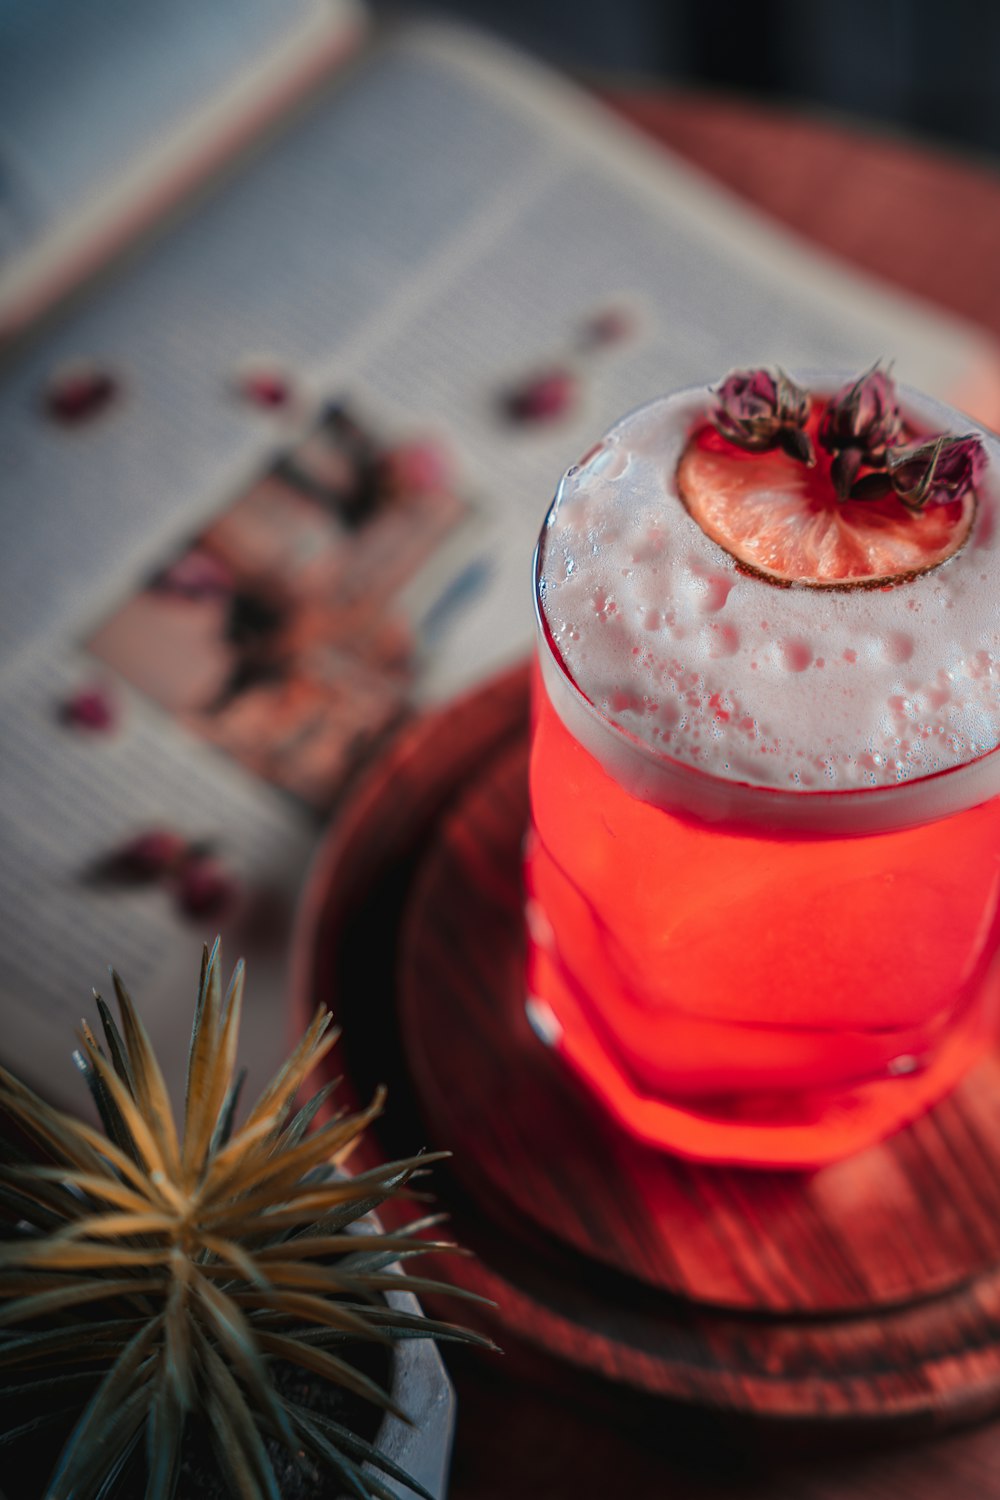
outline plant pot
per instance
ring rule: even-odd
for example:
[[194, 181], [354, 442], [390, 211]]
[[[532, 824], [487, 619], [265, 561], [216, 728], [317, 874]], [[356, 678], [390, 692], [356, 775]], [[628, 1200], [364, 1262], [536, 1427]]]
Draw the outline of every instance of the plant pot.
[[[455, 1417], [455, 1395], [438, 1349], [431, 1340], [403, 1340], [394, 1345], [390, 1389], [393, 1399], [410, 1416], [413, 1426], [408, 1426], [389, 1413], [383, 1418], [376, 1441], [379, 1450], [408, 1473], [439, 1500], [445, 1500]], [[387, 1297], [390, 1306], [409, 1313], [420, 1311], [417, 1299], [409, 1292], [391, 1292]], [[404, 1500], [413, 1500], [412, 1491], [383, 1476], [381, 1480]], [[366, 1465], [365, 1473], [376, 1473]]]

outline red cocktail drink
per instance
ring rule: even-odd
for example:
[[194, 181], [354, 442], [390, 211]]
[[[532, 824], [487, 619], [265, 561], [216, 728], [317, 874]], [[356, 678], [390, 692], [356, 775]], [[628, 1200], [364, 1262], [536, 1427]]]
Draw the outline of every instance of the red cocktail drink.
[[[818, 460], [810, 467], [781, 451], [739, 451], [705, 424], [711, 398], [704, 390], [657, 403], [628, 418], [564, 481], [541, 538], [537, 563], [539, 635], [531, 777], [533, 824], [527, 855], [530, 1005], [561, 1051], [612, 1113], [642, 1139], [704, 1160], [815, 1166], [872, 1142], [914, 1117], [955, 1083], [988, 1041], [1000, 990], [1000, 678], [1000, 563], [993, 545], [994, 473], [977, 474], [976, 489], [908, 513], [896, 496], [842, 501], [830, 492], [831, 458], [816, 443], [824, 408], [817, 402], [804, 426]], [[900, 442], [967, 425], [958, 415], [912, 396]], [[778, 576], [798, 544], [794, 581]], [[742, 540], [753, 505], [765, 518]], [[851, 483], [866, 479], [867, 465], [852, 464]]]

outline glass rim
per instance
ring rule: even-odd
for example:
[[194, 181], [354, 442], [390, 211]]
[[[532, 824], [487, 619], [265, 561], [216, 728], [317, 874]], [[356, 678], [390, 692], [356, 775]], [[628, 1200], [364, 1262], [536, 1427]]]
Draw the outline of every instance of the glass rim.
[[[551, 704], [569, 733], [595, 757], [612, 779], [643, 801], [708, 822], [728, 821], [758, 832], [787, 830], [810, 834], [865, 836], [923, 826], [985, 804], [1000, 794], [1000, 772], [989, 775], [1000, 744], [964, 762], [883, 785], [837, 788], [780, 787], [726, 777], [680, 759], [649, 744], [605, 714], [579, 687], [551, 638], [540, 594], [545, 537], [560, 497], [561, 483], [546, 512], [532, 556], [532, 588], [536, 643], [543, 682]], [[587, 723], [594, 727], [593, 739], [608, 738], [626, 752], [624, 761], [636, 760], [650, 768], [645, 778], [640, 773], [624, 778], [610, 767], [579, 728]], [[549, 690], [545, 663], [556, 673], [570, 707], [565, 713]], [[676, 782], [677, 795], [668, 799], [643, 794], [656, 780]]]

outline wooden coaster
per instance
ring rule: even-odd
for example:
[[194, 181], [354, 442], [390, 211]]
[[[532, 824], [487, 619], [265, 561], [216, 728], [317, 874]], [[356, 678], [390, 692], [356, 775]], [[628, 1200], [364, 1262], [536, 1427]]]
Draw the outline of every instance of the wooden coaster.
[[882, 1145], [810, 1175], [702, 1167], [641, 1145], [612, 1124], [529, 1029], [523, 1009], [520, 844], [527, 813], [527, 677], [520, 671], [412, 727], [358, 791], [326, 841], [308, 888], [297, 950], [295, 993], [302, 1011], [330, 1003], [345, 1023], [349, 1078], [363, 1096], [380, 1077], [390, 1082], [392, 1106], [380, 1145], [396, 1154], [423, 1143], [455, 1150], [453, 1172], [436, 1186], [479, 1261], [441, 1264], [452, 1279], [495, 1298], [499, 1325], [553, 1354], [641, 1389], [779, 1418], [964, 1421], [1000, 1406], [1000, 1059], [989, 1056], [948, 1100]]

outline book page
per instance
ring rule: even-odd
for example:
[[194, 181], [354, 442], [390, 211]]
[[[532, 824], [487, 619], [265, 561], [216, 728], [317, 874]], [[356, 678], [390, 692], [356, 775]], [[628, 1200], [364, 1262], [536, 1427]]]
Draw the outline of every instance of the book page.
[[[899, 380], [994, 411], [995, 351], [979, 333], [815, 255], [629, 132], [567, 83], [498, 45], [446, 26], [425, 26], [391, 35], [223, 188], [22, 353], [0, 394], [7, 548], [0, 558], [0, 913], [4, 1060], [57, 1099], [84, 1107], [70, 1055], [74, 1028], [113, 961], [141, 1004], [179, 1096], [201, 941], [221, 927], [228, 960], [249, 959], [246, 1051], [255, 1088], [277, 1064], [288, 1037], [283, 991], [296, 898], [327, 817], [367, 762], [412, 713], [465, 689], [531, 649], [531, 548], [559, 477], [620, 413], [667, 389], [714, 380], [741, 363], [858, 369], [892, 357]], [[53, 419], [52, 382], [80, 359], [107, 373], [111, 389], [89, 418]], [[122, 869], [122, 852], [151, 831], [171, 834], [177, 847], [151, 875]], [[228, 905], [190, 899], [205, 863], [230, 881]]]

